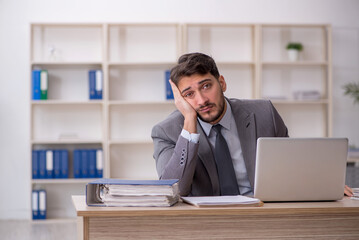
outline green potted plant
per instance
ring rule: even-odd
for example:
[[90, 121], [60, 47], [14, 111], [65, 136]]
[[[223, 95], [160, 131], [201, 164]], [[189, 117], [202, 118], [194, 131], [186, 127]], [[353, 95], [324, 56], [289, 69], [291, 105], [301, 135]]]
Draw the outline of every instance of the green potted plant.
[[289, 42], [286, 47], [288, 53], [288, 57], [290, 61], [297, 61], [299, 58], [299, 52], [303, 50], [303, 45], [301, 43], [295, 42]]
[[344, 85], [343, 87], [345, 91], [344, 93], [345, 95], [349, 95], [350, 97], [354, 98], [354, 104], [357, 103], [359, 104], [359, 82], [355, 83], [355, 82], [353, 83], [349, 83]]

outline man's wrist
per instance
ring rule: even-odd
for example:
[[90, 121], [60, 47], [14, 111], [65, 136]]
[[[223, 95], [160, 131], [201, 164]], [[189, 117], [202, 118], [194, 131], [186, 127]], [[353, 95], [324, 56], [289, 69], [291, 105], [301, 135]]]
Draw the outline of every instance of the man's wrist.
[[198, 143], [199, 141], [199, 135], [201, 134], [197, 133], [191, 133], [186, 130], [187, 129], [182, 129], [181, 136], [188, 140], [189, 141], [194, 143]]

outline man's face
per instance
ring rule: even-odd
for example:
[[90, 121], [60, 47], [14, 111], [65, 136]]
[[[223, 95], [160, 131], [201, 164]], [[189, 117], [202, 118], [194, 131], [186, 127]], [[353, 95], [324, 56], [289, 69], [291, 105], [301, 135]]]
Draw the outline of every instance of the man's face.
[[224, 113], [225, 102], [223, 93], [226, 89], [226, 83], [222, 75], [217, 80], [214, 76], [208, 73], [204, 75], [195, 74], [188, 77], [181, 78], [178, 84], [178, 88], [181, 94], [184, 98], [196, 111], [198, 115], [203, 121], [208, 122], [212, 124], [218, 123], [222, 117]]

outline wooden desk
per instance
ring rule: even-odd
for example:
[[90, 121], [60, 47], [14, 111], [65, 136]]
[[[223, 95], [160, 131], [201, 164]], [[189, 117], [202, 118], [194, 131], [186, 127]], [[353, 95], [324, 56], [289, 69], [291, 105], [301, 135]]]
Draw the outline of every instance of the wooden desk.
[[84, 196], [73, 196], [73, 201], [78, 215], [78, 234], [80, 239], [184, 239], [278, 239], [299, 238], [322, 239], [359, 239], [359, 201], [346, 198], [340, 201], [330, 202], [266, 203], [263, 207], [231, 208], [197, 208], [183, 203], [179, 203], [172, 207], [165, 208], [149, 207], [127, 207], [87, 207]]

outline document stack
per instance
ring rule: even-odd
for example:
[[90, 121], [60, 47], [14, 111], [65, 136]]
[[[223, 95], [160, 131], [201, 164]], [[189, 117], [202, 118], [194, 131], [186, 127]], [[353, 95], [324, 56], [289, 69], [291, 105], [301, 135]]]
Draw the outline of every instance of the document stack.
[[86, 187], [86, 203], [90, 206], [102, 206], [125, 207], [166, 207], [171, 206], [178, 202], [179, 198], [178, 179], [168, 180], [131, 180], [109, 179], [100, 179], [95, 181], [88, 183]]

